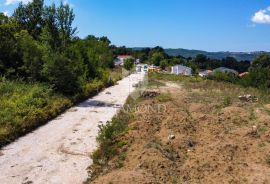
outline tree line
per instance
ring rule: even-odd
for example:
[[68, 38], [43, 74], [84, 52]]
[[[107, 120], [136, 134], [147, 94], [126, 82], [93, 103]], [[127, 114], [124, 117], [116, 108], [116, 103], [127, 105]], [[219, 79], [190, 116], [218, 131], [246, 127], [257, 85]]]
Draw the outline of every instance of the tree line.
[[270, 88], [270, 56], [267, 54], [262, 54], [260, 55], [252, 61], [245, 60], [243, 61], [238, 61], [232, 57], [227, 57], [221, 60], [208, 58], [208, 57], [202, 54], [198, 54], [196, 57], [192, 58], [191, 57], [187, 58], [180, 56], [172, 56], [168, 55], [162, 47], [148, 48], [133, 50], [122, 47], [122, 50], [125, 50], [125, 52], [130, 54], [133, 52], [134, 57], [139, 58], [142, 62], [159, 66], [163, 69], [165, 69], [174, 65], [181, 64], [192, 68], [193, 74], [197, 75], [200, 70], [213, 70], [220, 67], [224, 67], [236, 70], [240, 73], [249, 72], [249, 74], [241, 78], [237, 75], [229, 73], [218, 73], [209, 77], [209, 78], [219, 80], [236, 83], [246, 86], [249, 86], [266, 89]]
[[22, 79], [28, 82], [40, 82], [49, 84], [57, 91], [67, 94], [73, 94], [82, 91], [86, 83], [96, 78], [102, 78], [108, 68], [114, 68], [113, 60], [116, 47], [111, 45], [110, 40], [106, 37], [102, 37], [98, 38], [93, 36], [88, 36], [83, 39], [76, 36], [77, 28], [73, 26], [75, 16], [73, 11], [68, 4], [61, 2], [59, 6], [52, 4], [48, 6], [44, 5], [44, 0], [33, 0], [31, 3], [25, 4], [20, 3], [14, 12], [12, 16], [9, 17], [0, 12], [0, 75], [5, 78], [10, 79]]

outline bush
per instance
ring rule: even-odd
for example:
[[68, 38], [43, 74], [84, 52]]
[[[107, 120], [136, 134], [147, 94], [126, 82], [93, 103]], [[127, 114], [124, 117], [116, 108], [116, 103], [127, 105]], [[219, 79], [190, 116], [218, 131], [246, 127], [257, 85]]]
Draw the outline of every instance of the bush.
[[226, 107], [231, 105], [232, 104], [232, 100], [230, 96], [228, 95], [227, 94], [224, 98], [223, 105]]
[[209, 75], [208, 78], [209, 79], [213, 80], [222, 81], [234, 83], [237, 83], [239, 80], [238, 76], [236, 74], [228, 72], [216, 72], [212, 75]]
[[[99, 144], [99, 149], [94, 152], [91, 156], [91, 159], [92, 157], [94, 163], [98, 165], [105, 165], [112, 158], [119, 153], [119, 149], [128, 143], [121, 141], [117, 139], [120, 135], [126, 131], [128, 127], [128, 121], [129, 123], [131, 117], [129, 113], [128, 113], [123, 110], [115, 117], [113, 118], [111, 122], [107, 122], [107, 124], [99, 127], [100, 129], [99, 134], [97, 138], [97, 140]], [[128, 105], [129, 103], [132, 107], [132, 104], [128, 102]], [[130, 99], [127, 100], [130, 101]]]
[[20, 33], [16, 34], [16, 37], [18, 42], [19, 48], [19, 52], [20, 52], [22, 56], [23, 64], [19, 69], [21, 75], [26, 76], [29, 80], [33, 81], [37, 81], [41, 80], [41, 72], [43, 65], [43, 61], [42, 59], [43, 55], [43, 51], [38, 42], [33, 39], [28, 33], [27, 31], [21, 31]]
[[5, 81], [0, 83], [0, 143], [0, 147], [10, 142], [18, 137], [23, 134], [24, 134], [41, 125], [53, 117], [54, 117], [71, 105], [71, 101], [69, 99], [58, 94], [53, 93], [51, 89], [44, 85], [40, 84], [27, 84], [19, 81], [13, 82]]
[[65, 94], [74, 94], [80, 91], [81, 90], [80, 77], [81, 73], [78, 72], [80, 71], [77, 71], [75, 66], [71, 60], [63, 55], [64, 54], [50, 54], [50, 55], [46, 57], [46, 61], [44, 65], [43, 74], [44, 76], [54, 89], [61, 92]]
[[124, 68], [129, 71], [133, 68], [134, 64], [134, 60], [132, 59], [126, 59], [124, 62]]

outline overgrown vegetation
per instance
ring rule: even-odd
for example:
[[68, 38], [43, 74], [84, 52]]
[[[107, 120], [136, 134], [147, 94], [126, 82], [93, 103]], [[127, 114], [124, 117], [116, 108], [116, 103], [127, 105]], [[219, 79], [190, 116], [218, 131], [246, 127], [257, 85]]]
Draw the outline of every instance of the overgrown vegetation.
[[[126, 145], [128, 144], [127, 142], [120, 139], [117, 139], [123, 135], [127, 130], [128, 132], [128, 124], [132, 119], [132, 109], [135, 105], [135, 101], [130, 97], [129, 97], [126, 103], [126, 109], [125, 107], [120, 111], [118, 115], [105, 125], [101, 125], [100, 127], [99, 134], [97, 138], [97, 142], [99, 143], [99, 147], [96, 151], [92, 153], [91, 158], [93, 159], [94, 167], [100, 167], [100, 169], [94, 168], [95, 172], [101, 172], [102, 168], [108, 166], [108, 162], [117, 155], [118, 157], [115, 161], [115, 167], [121, 167], [121, 163], [125, 158], [124, 154], [119, 154], [121, 149]], [[91, 180], [95, 179], [95, 174], [98, 174], [96, 173], [91, 173]]]
[[48, 86], [41, 84], [27, 84], [21, 81], [1, 81], [0, 86], [0, 146], [10, 142], [16, 138], [20, 135], [25, 133], [40, 125], [50, 118], [54, 117], [72, 104], [72, 101], [66, 97], [62, 95], [54, 93], [52, 89], [48, 88]]
[[121, 73], [118, 69], [114, 69], [114, 59], [117, 48], [111, 44], [107, 37], [99, 37], [89, 36], [83, 39], [76, 36], [77, 28], [72, 25], [75, 18], [72, 8], [66, 3], [61, 2], [58, 7], [54, 4], [48, 5], [44, 5], [44, 0], [34, 0], [27, 4], [21, 3], [9, 18], [0, 12], [0, 76], [1, 107], [0, 118], [0, 147], [38, 126], [55, 116], [78, 101], [97, 93], [101, 89], [112, 84], [121, 78]]

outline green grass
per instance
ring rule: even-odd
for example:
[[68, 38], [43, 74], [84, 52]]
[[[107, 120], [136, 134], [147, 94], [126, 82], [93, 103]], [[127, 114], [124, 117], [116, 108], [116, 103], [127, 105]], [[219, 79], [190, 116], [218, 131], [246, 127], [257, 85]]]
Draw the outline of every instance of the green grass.
[[59, 94], [55, 94], [50, 88], [42, 84], [28, 84], [18, 81], [14, 82], [6, 81], [0, 83], [0, 143], [0, 147], [14, 140], [19, 136], [32, 130], [36, 127], [41, 125], [49, 119], [57, 115], [68, 107], [70, 107], [72, 103], [68, 98], [63, 96]]
[[224, 97], [223, 104], [225, 107], [230, 106], [232, 103], [232, 99], [229, 95], [225, 95]]
[[[121, 110], [118, 115], [105, 125], [100, 126], [99, 136], [98, 134], [97, 140], [99, 144], [99, 149], [98, 149], [90, 156], [93, 160], [94, 164], [101, 165], [106, 165], [108, 161], [116, 155], [118, 155], [119, 149], [128, 144], [127, 142], [116, 139], [128, 130], [128, 123], [132, 118], [131, 112], [127, 112], [123, 110]], [[129, 97], [127, 103], [130, 107], [134, 103], [132, 99]]]
[[[118, 115], [113, 118], [109, 123], [108, 121], [106, 125], [100, 126], [99, 134], [97, 138], [97, 142], [99, 143], [99, 147], [96, 151], [91, 154], [91, 157], [93, 161], [93, 168], [91, 171], [91, 176], [86, 183], [87, 183], [93, 180], [101, 173], [103, 169], [119, 168], [123, 166], [123, 163], [126, 158], [126, 153], [122, 149], [130, 143], [120, 139], [118, 139], [129, 131], [128, 127], [128, 123], [134, 119], [133, 110], [127, 112], [124, 107], [118, 114]], [[126, 103], [127, 107], [128, 106], [132, 109], [138, 102], [129, 97]], [[110, 161], [110, 167], [108, 165]]]
[[[84, 89], [81, 93], [70, 96], [65, 96], [55, 92], [49, 86], [45, 84], [33, 83], [32, 84], [19, 81], [8, 81], [0, 78], [0, 147], [12, 142], [17, 138], [27, 133], [44, 124], [64, 111], [68, 108], [77, 103], [87, 98], [96, 94], [103, 88], [114, 84], [118, 80], [120, 80], [122, 76], [118, 69], [114, 69], [116, 70], [106, 72], [108, 73], [104, 78], [104, 80], [94, 80], [85, 85]], [[112, 83], [108, 83], [109, 74], [112, 78]]]
[[159, 95], [158, 94], [157, 98], [159, 102], [167, 102], [172, 100], [171, 94], [169, 93], [163, 93]]

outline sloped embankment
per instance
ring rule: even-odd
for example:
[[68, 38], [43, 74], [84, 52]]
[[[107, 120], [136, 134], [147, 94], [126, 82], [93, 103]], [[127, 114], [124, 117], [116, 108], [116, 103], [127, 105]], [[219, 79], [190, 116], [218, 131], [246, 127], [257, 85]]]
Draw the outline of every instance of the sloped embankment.
[[[269, 98], [259, 91], [254, 89], [245, 89], [234, 85], [212, 81], [201, 81], [193, 82], [184, 78], [176, 82], [155, 81], [154, 90], [158, 90], [162, 94], [151, 98], [144, 97], [136, 102], [136, 107], [151, 107], [150, 110], [137, 110], [128, 115], [132, 118], [124, 119], [128, 123], [125, 131], [112, 138], [118, 146], [116, 152], [112, 153], [108, 159], [96, 158], [96, 163], [90, 168], [93, 173], [91, 183], [187, 183], [270, 183], [270, 116], [268, 106]], [[241, 102], [238, 98], [238, 94], [246, 94], [247, 90], [259, 98], [259, 102]]]

